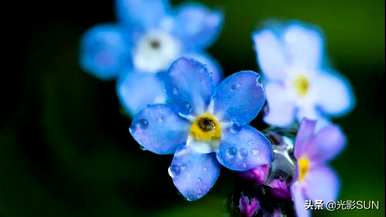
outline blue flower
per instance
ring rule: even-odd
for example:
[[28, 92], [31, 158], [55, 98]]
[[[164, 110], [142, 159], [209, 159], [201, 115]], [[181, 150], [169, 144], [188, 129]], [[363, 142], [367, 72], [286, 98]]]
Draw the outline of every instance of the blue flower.
[[230, 76], [215, 87], [214, 81], [204, 65], [192, 59], [181, 58], [172, 64], [165, 76], [169, 104], [161, 104], [149, 105], [134, 117], [130, 130], [131, 136], [145, 149], [160, 155], [175, 154], [169, 169], [169, 173], [176, 187], [187, 200], [196, 200], [202, 197], [212, 188], [220, 173], [220, 164], [229, 169], [237, 171], [245, 171], [270, 162], [272, 157], [271, 143], [262, 133], [249, 125], [263, 107], [265, 100], [263, 88], [259, 81], [259, 75], [252, 71], [241, 71]]
[[324, 56], [324, 43], [323, 36], [317, 28], [296, 22], [292, 22], [286, 25], [273, 25], [258, 31], [254, 33], [253, 38], [257, 54], [257, 59], [266, 81], [265, 86], [269, 108], [269, 112], [264, 120], [270, 124], [283, 127], [288, 126], [296, 120], [300, 121], [305, 117], [313, 119], [323, 120], [330, 116], [337, 116], [345, 114], [352, 109], [355, 103], [351, 87], [347, 80], [328, 66], [326, 58]]
[[134, 114], [149, 104], [166, 102], [166, 95], [159, 74], [167, 70], [172, 62], [181, 56], [194, 58], [206, 64], [212, 76], [216, 81], [220, 80], [222, 73], [218, 63], [204, 51], [218, 36], [222, 26], [223, 16], [221, 12], [211, 10], [199, 4], [184, 4], [172, 10], [168, 0], [116, 0], [116, 9], [119, 22], [115, 24], [111, 23], [99, 25], [92, 28], [85, 34], [81, 43], [81, 66], [89, 73], [103, 80], [118, 79], [116, 90], [121, 103], [127, 113]]

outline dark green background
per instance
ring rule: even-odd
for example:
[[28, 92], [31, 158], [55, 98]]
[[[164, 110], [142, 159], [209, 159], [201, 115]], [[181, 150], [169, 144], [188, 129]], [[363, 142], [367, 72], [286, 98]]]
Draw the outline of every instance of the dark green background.
[[[114, 82], [103, 82], [87, 75], [79, 68], [78, 61], [79, 40], [83, 32], [96, 23], [114, 22], [113, 3], [109, 1], [81, 1], [69, 0], [65, 1], [17, 3], [7, 21], [14, 21], [6, 31], [6, 36], [16, 39], [13, 43], [2, 42], [11, 49], [6, 60], [13, 68], [1, 71], [5, 75], [9, 75], [10, 79], [4, 79], [1, 86], [0, 143], [0, 216], [13, 217], [47, 216], [52, 217], [119, 217], [123, 216], [190, 217], [225, 216], [225, 198], [232, 189], [232, 173], [222, 170], [223, 174], [211, 192], [204, 199], [190, 203], [186, 202], [177, 193], [167, 173], [170, 157], [156, 155], [142, 151], [133, 142], [128, 132], [129, 120], [119, 113], [119, 107], [114, 88]], [[225, 27], [220, 38], [210, 51], [222, 64], [227, 75], [242, 69], [257, 69], [250, 33], [266, 19], [299, 19], [319, 25], [325, 31], [328, 52], [335, 67], [351, 81], [357, 98], [357, 105], [354, 111], [345, 117], [335, 120], [344, 128], [349, 140], [347, 148], [333, 163], [342, 180], [341, 200], [380, 200], [381, 211], [369, 210], [322, 213], [323, 216], [384, 216], [384, 98], [384, 0], [361, 1], [329, 0], [308, 1], [304, 0], [239, 0], [213, 1], [205, 0], [208, 5], [219, 7], [226, 13]]]

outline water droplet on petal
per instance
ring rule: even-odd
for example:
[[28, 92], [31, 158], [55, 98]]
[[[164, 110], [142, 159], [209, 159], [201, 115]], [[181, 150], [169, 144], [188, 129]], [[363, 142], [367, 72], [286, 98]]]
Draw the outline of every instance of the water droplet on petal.
[[187, 192], [185, 196], [185, 197], [188, 201], [192, 201], [196, 199], [197, 198], [195, 194], [192, 192]]
[[231, 89], [233, 91], [234, 91], [240, 88], [241, 84], [239, 83], [234, 83], [236, 84], [232, 84]]
[[180, 172], [185, 170], [186, 169], [186, 165], [185, 164], [181, 164], [183, 165], [180, 165]]
[[179, 93], [177, 88], [173, 88], [172, 93], [174, 95], [178, 95], [178, 93]]
[[259, 153], [260, 152], [256, 149], [252, 149], [251, 153], [252, 153], [253, 156], [257, 156]]
[[226, 152], [226, 157], [230, 159], [235, 157], [237, 153], [237, 149], [235, 147], [231, 147], [227, 149]]
[[165, 121], [165, 117], [166, 116], [160, 115], [157, 120], [159, 120], [157, 121], [161, 123]]
[[240, 150], [240, 154], [241, 158], [245, 158], [244, 159], [248, 157], [248, 150], [244, 149], [246, 148], [241, 148]]
[[243, 164], [242, 162], [242, 166], [245, 170], [247, 167], [247, 163], [245, 161]]
[[148, 127], [149, 123], [146, 119], [140, 119], [136, 121], [135, 125], [136, 129], [146, 129]]
[[238, 123], [233, 123], [230, 129], [231, 133], [235, 134], [239, 132], [241, 129], [241, 125], [237, 124]]
[[192, 105], [189, 103], [184, 103], [183, 106], [183, 112], [181, 113], [186, 114], [190, 114], [192, 111]]
[[180, 176], [181, 168], [179, 165], [171, 165], [168, 170], [169, 175], [173, 178], [177, 177], [179, 174]]
[[204, 191], [200, 188], [198, 191], [198, 195], [203, 195], [204, 193]]
[[249, 141], [247, 144], [250, 146], [254, 146], [255, 144], [256, 143], [252, 140], [253, 141]]

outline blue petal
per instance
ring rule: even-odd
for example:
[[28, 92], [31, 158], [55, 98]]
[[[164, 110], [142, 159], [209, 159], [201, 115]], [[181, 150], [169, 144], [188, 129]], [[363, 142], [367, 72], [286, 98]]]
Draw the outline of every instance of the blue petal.
[[167, 105], [155, 104], [157, 105], [149, 105], [134, 117], [130, 129], [130, 133], [139, 144], [145, 149], [157, 154], [173, 154], [179, 146], [186, 143], [189, 124], [188, 122], [181, 118], [175, 113], [174, 109]]
[[283, 38], [285, 45], [285, 49], [287, 50], [288, 54], [287, 54], [290, 59], [291, 63], [297, 66], [302, 66], [306, 68], [317, 68], [321, 66], [322, 62], [324, 46], [324, 42], [323, 37], [319, 29], [313, 26], [299, 22], [293, 22], [287, 26]]
[[265, 86], [266, 97], [267, 99], [269, 111], [264, 118], [264, 120], [267, 124], [283, 127], [287, 127], [292, 124], [295, 118], [296, 108], [296, 104], [294, 100], [290, 97], [286, 87], [282, 84], [278, 82], [267, 82]]
[[232, 121], [241, 125], [247, 124], [255, 118], [263, 106], [265, 102], [264, 90], [259, 80], [259, 76], [256, 72], [250, 71], [241, 71], [230, 76], [221, 82], [217, 88], [213, 97], [214, 104], [215, 114], [219, 117], [226, 120]]
[[223, 15], [221, 11], [211, 10], [204, 6], [200, 4], [195, 3], [190, 3], [181, 5], [177, 11], [175, 19], [174, 28], [174, 33], [182, 40], [184, 45], [187, 50], [194, 50], [203, 49], [207, 47], [213, 43], [217, 38], [222, 28], [223, 20]]
[[220, 166], [217, 161], [214, 154], [199, 154], [194, 152], [190, 152], [189, 149], [182, 149], [181, 151], [177, 152], [174, 156], [173, 160], [169, 168], [169, 173], [172, 179], [174, 184], [182, 195], [188, 200], [191, 201], [197, 200], [206, 195], [213, 186], [217, 180], [219, 176], [220, 172]]
[[257, 53], [257, 59], [259, 66], [264, 74], [266, 76], [270, 79], [275, 80], [283, 80], [286, 74], [285, 69], [288, 65], [288, 61], [283, 44], [279, 37], [274, 34], [274, 32], [268, 29], [265, 29], [260, 31], [256, 31], [253, 35], [254, 46]]
[[211, 77], [214, 82], [214, 84], [218, 84], [222, 79], [223, 77], [223, 71], [219, 63], [213, 57], [208, 54], [204, 53], [187, 53], [189, 54], [185, 54], [182, 56], [194, 59], [201, 63], [205, 65]]
[[352, 88], [350, 84], [347, 79], [335, 72], [325, 72], [320, 74], [315, 78], [316, 80], [315, 85], [318, 92], [317, 99], [317, 103], [325, 113], [337, 116], [341, 116], [351, 111], [354, 107], [356, 103]]
[[252, 169], [264, 164], [269, 164], [272, 160], [272, 150], [270, 141], [260, 132], [254, 128], [250, 126], [245, 126], [241, 128], [231, 128], [224, 132], [223, 138], [221, 142], [220, 147], [217, 153], [217, 159], [221, 164], [229, 169], [239, 171], [244, 171]]
[[113, 79], [117, 77], [123, 66], [130, 65], [130, 48], [126, 36], [120, 27], [115, 25], [106, 24], [93, 27], [89, 31], [85, 33], [81, 42], [80, 61], [82, 67], [89, 73], [103, 80]]
[[[159, 77], [154, 74], [132, 71], [128, 71], [123, 74], [117, 83], [116, 89], [118, 97], [123, 108], [125, 112], [133, 116], [144, 108], [149, 104], [165, 103], [166, 99], [166, 94], [163, 83]], [[146, 89], [143, 88], [146, 87]]]
[[170, 4], [168, 0], [116, 0], [116, 7], [118, 19], [132, 28], [134, 26], [144, 29], [151, 28], [156, 26], [160, 24], [161, 19], [165, 16], [168, 10], [169, 10]]
[[282, 80], [285, 78], [286, 74], [285, 70], [290, 66], [300, 68], [307, 71], [316, 69], [324, 64], [323, 62], [324, 52], [324, 43], [323, 36], [318, 28], [311, 25], [295, 21], [287, 23], [271, 23], [265, 28], [253, 34], [253, 38], [258, 59], [259, 65], [266, 76], [271, 79], [278, 80]]
[[192, 59], [181, 58], [174, 62], [165, 76], [166, 89], [168, 96], [168, 100], [179, 107], [179, 111], [185, 114], [196, 113], [202, 113], [206, 107], [209, 103], [213, 90], [213, 82], [208, 71], [204, 65]]

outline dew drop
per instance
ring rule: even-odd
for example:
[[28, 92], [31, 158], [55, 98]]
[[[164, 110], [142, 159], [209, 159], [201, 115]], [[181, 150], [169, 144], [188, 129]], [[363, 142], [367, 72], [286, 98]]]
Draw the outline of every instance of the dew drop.
[[246, 148], [241, 148], [240, 150], [240, 154], [241, 158], [245, 158], [244, 159], [248, 157], [248, 150], [244, 149]]
[[183, 108], [183, 114], [190, 114], [192, 111], [192, 105], [189, 103], [184, 103]]
[[138, 130], [138, 128], [142, 129], [146, 129], [147, 128], [149, 124], [148, 120], [144, 119], [140, 119], [136, 121], [135, 125]]
[[248, 144], [248, 146], [254, 146], [255, 144], [255, 142], [254, 141], [250, 141], [246, 144]]
[[232, 84], [231, 89], [233, 91], [234, 91], [240, 88], [241, 85], [238, 83], [234, 83], [236, 84]]
[[180, 165], [180, 172], [185, 170], [186, 169], [186, 165], [185, 164], [181, 164], [183, 165]]
[[173, 165], [169, 167], [168, 172], [171, 177], [174, 178], [180, 175], [181, 169], [182, 168], [178, 165]]
[[197, 197], [194, 192], [188, 192], [185, 194], [185, 198], [189, 201], [195, 201], [193, 200], [197, 199]]
[[172, 93], [174, 95], [178, 95], [178, 93], [179, 93], [177, 88], [173, 88]]
[[256, 149], [252, 149], [251, 153], [252, 153], [253, 156], [257, 156], [259, 153], [260, 152]]
[[233, 123], [230, 129], [231, 133], [235, 134], [239, 132], [241, 130], [241, 126], [239, 124], [235, 123]]
[[204, 193], [204, 191], [200, 188], [198, 191], [198, 195], [203, 195]]
[[237, 149], [235, 147], [231, 147], [226, 150], [226, 154], [227, 158], [233, 158], [235, 157], [237, 153]]
[[157, 118], [157, 119], [159, 123], [161, 123], [165, 121], [165, 116], [161, 115]]
[[244, 169], [247, 168], [247, 163], [243, 162], [245, 163], [242, 163], [242, 166]]

